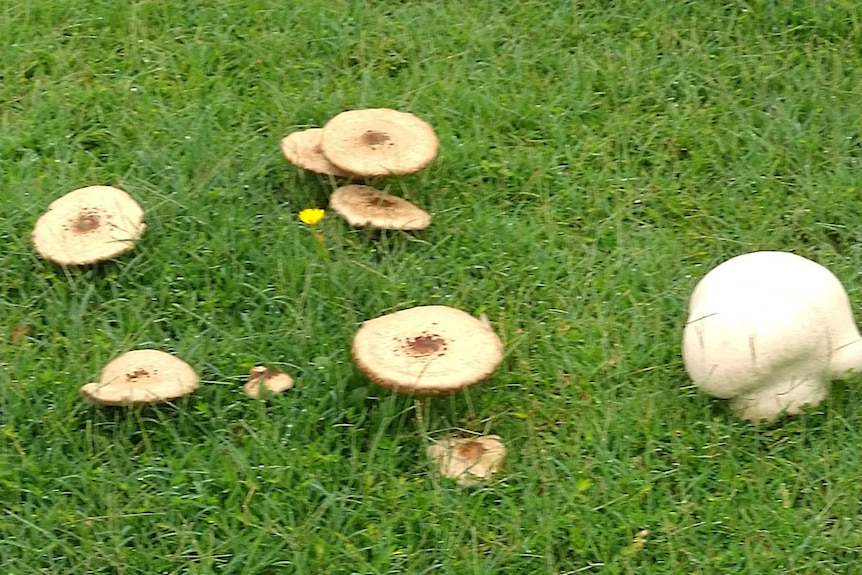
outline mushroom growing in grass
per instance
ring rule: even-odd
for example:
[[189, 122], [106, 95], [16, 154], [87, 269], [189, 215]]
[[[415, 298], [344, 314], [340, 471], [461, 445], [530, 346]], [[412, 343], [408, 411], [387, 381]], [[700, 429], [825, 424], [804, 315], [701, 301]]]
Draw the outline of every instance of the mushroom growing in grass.
[[46, 259], [65, 266], [84, 265], [105, 261], [132, 250], [146, 228], [143, 219], [144, 212], [138, 203], [125, 191], [109, 186], [90, 186], [72, 191], [51, 203], [47, 211], [37, 220], [32, 233], [32, 241], [37, 252]]
[[270, 369], [263, 366], [255, 366], [250, 371], [248, 380], [243, 389], [246, 394], [251, 398], [258, 399], [267, 393], [272, 394], [280, 393], [290, 389], [294, 386], [294, 381], [290, 376], [282, 372]]
[[428, 213], [406, 200], [386, 193], [370, 186], [358, 185], [348, 185], [337, 188], [330, 197], [330, 207], [352, 226], [379, 229], [410, 230], [421, 230], [426, 228], [430, 225], [431, 217]]
[[485, 380], [492, 374], [503, 358], [503, 348], [500, 339], [487, 324], [465, 312], [448, 306], [432, 305], [411, 308], [365, 321], [352, 340], [352, 355], [359, 370], [370, 379], [382, 386], [398, 392], [422, 396], [437, 395], [459, 391]]
[[805, 407], [819, 404], [827, 393], [830, 381], [862, 370], [862, 340], [854, 321], [848, 296], [839, 280], [826, 268], [805, 258], [787, 252], [754, 252], [730, 259], [707, 273], [696, 286], [690, 300], [688, 318], [683, 331], [683, 357], [686, 370], [695, 384], [711, 395], [731, 400], [731, 408], [738, 417], [753, 421], [772, 421], [783, 413], [797, 414]]
[[86, 384], [80, 390], [83, 396], [92, 403], [111, 406], [130, 406], [156, 404], [173, 400], [192, 393], [199, 386], [200, 378], [186, 362], [168, 353], [155, 350], [134, 350], [126, 353], [114, 359], [103, 368], [99, 382]]
[[324, 126], [321, 141], [321, 149], [328, 160], [337, 167], [349, 173], [364, 177], [386, 177], [412, 174], [424, 168], [437, 156], [439, 141], [432, 127], [426, 122], [411, 113], [384, 108], [345, 111], [335, 116]]
[[321, 148], [322, 128], [311, 128], [305, 130], [294, 132], [283, 138], [280, 143], [282, 152], [286, 159], [296, 166], [306, 170], [322, 174], [348, 178], [353, 175], [332, 164], [323, 153]]
[[489, 478], [501, 468], [506, 455], [506, 449], [499, 436], [495, 435], [480, 436], [471, 438], [449, 435], [437, 441], [427, 449], [428, 456], [437, 466], [440, 473], [446, 477], [456, 480], [459, 485], [466, 486], [472, 486], [477, 484], [482, 480]]

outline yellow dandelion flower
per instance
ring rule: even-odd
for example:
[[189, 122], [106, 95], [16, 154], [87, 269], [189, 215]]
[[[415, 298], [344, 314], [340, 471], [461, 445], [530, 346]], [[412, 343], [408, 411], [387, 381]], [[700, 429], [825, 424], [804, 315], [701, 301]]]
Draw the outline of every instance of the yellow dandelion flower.
[[324, 218], [325, 214], [325, 209], [305, 209], [300, 211], [298, 215], [300, 220], [305, 224], [310, 226], [314, 226], [320, 222]]

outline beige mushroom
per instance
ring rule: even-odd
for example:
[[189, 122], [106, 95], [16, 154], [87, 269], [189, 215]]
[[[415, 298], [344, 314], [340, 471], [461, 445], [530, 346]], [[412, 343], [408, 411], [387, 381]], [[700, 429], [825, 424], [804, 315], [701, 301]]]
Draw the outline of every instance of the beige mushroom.
[[330, 197], [330, 207], [352, 226], [380, 229], [413, 230], [425, 229], [430, 225], [431, 217], [428, 213], [406, 200], [386, 193], [373, 187], [361, 185], [348, 185], [337, 188]]
[[428, 457], [437, 465], [440, 473], [446, 477], [456, 480], [459, 485], [470, 486], [478, 484], [481, 480], [489, 478], [501, 468], [506, 455], [506, 449], [499, 436], [495, 435], [480, 436], [472, 438], [467, 438], [454, 435], [444, 437], [427, 448]]
[[430, 125], [413, 114], [384, 108], [355, 110], [343, 112], [334, 117], [324, 126], [321, 142], [322, 151], [332, 164], [350, 173], [366, 177], [388, 177], [415, 173], [427, 166], [437, 155], [439, 144], [438, 138]]
[[311, 128], [305, 130], [294, 132], [283, 138], [280, 143], [282, 153], [289, 162], [303, 169], [313, 172], [341, 177], [350, 177], [352, 174], [333, 165], [322, 152], [321, 146], [322, 128]]
[[[250, 371], [248, 380], [243, 389], [248, 396], [257, 399], [267, 392], [275, 394], [291, 389], [294, 385], [293, 379], [288, 375], [282, 372], [269, 369], [264, 366], [255, 366]], [[267, 391], [261, 394], [264, 389]]]
[[491, 375], [503, 358], [503, 346], [497, 335], [481, 321], [458, 309], [439, 306], [420, 306], [379, 317], [365, 322], [356, 333], [352, 342], [352, 355], [359, 370], [376, 383], [399, 392], [420, 395], [438, 395], [457, 391], [480, 382]]
[[37, 221], [32, 233], [32, 241], [37, 252], [46, 259], [65, 266], [85, 265], [111, 259], [133, 249], [136, 241], [141, 237], [147, 227], [142, 221], [144, 213], [139, 204], [125, 191], [109, 186], [90, 186], [72, 191], [51, 203], [47, 211]]
[[155, 350], [134, 350], [126, 353], [114, 359], [103, 368], [99, 382], [86, 384], [80, 390], [83, 396], [90, 402], [110, 406], [124, 406], [154, 404], [169, 401], [192, 393], [199, 385], [200, 379], [193, 369], [182, 360], [170, 354]]

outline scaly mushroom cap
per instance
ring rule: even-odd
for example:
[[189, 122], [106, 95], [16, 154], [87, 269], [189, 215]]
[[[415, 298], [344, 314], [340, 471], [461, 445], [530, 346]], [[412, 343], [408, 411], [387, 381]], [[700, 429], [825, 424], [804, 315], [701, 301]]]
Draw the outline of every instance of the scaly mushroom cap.
[[37, 221], [32, 233], [32, 241], [37, 252], [46, 259], [65, 266], [90, 264], [111, 259], [132, 249], [147, 227], [142, 222], [144, 213], [138, 203], [126, 192], [110, 186], [91, 186], [75, 190], [52, 202], [47, 211]]
[[436, 395], [457, 391], [482, 381], [491, 375], [503, 358], [503, 346], [497, 335], [481, 321], [460, 310], [445, 306], [420, 306], [383, 316], [364, 322], [353, 338], [352, 355], [359, 370], [376, 383], [399, 392], [422, 395]]
[[321, 147], [322, 128], [311, 128], [290, 134], [281, 140], [280, 144], [282, 152], [286, 159], [293, 164], [303, 169], [317, 173], [333, 175], [339, 177], [349, 177], [353, 175], [332, 164], [323, 153]]
[[80, 390], [86, 399], [94, 403], [113, 406], [123, 406], [153, 404], [169, 401], [191, 393], [199, 386], [199, 377], [189, 365], [180, 359], [170, 354], [155, 350], [136, 350], [124, 354], [111, 361], [103, 368], [99, 382], [86, 384]]
[[294, 385], [293, 379], [288, 375], [279, 371], [269, 369], [263, 366], [255, 366], [250, 371], [248, 380], [243, 389], [248, 396], [256, 399], [260, 398], [261, 392], [261, 388], [265, 388], [269, 393], [276, 394], [291, 389]]
[[466, 438], [455, 435], [449, 435], [430, 446], [427, 451], [429, 458], [433, 460], [443, 476], [456, 480], [459, 485], [466, 486], [476, 485], [483, 479], [487, 479], [501, 468], [506, 455], [506, 449], [499, 436], [495, 435], [481, 436], [473, 438]]
[[386, 193], [370, 186], [358, 185], [350, 185], [337, 188], [330, 197], [330, 206], [351, 225], [359, 227], [368, 227], [378, 229], [418, 230], [425, 229], [430, 225], [431, 217], [428, 213], [406, 200]]
[[347, 111], [337, 115], [324, 126], [321, 145], [324, 154], [332, 164], [350, 173], [367, 177], [385, 177], [412, 174], [427, 166], [437, 155], [439, 141], [432, 127], [413, 114], [383, 108]]

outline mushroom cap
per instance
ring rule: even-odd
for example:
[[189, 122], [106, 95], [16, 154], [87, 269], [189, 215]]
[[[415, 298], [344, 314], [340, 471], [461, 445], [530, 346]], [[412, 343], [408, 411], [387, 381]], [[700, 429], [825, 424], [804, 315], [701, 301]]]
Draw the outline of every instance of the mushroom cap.
[[506, 449], [499, 436], [493, 435], [466, 438], [455, 435], [450, 435], [441, 439], [429, 447], [427, 451], [429, 457], [434, 461], [442, 475], [456, 480], [459, 485], [466, 486], [477, 485], [480, 480], [488, 478], [501, 468], [506, 455]]
[[265, 388], [271, 393], [275, 394], [291, 389], [294, 385], [293, 379], [288, 375], [282, 372], [270, 369], [264, 366], [255, 366], [250, 371], [248, 380], [243, 389], [248, 396], [257, 399], [261, 397], [261, 387]]
[[352, 355], [359, 370], [376, 383], [398, 392], [422, 395], [437, 395], [457, 391], [480, 382], [491, 375], [503, 358], [503, 346], [497, 335], [481, 321], [460, 310], [445, 306], [419, 306], [365, 321], [353, 338]]
[[321, 144], [323, 152], [331, 163], [350, 173], [367, 177], [385, 177], [412, 174], [427, 166], [437, 155], [439, 141], [433, 129], [430, 125], [413, 114], [384, 108], [346, 111], [335, 116], [324, 126]]
[[406, 200], [386, 193], [373, 187], [361, 185], [348, 185], [337, 188], [330, 197], [330, 206], [352, 226], [382, 229], [417, 230], [426, 229], [430, 225], [431, 219], [430, 214]]
[[341, 169], [331, 163], [322, 152], [321, 146], [322, 128], [312, 128], [294, 132], [283, 138], [280, 143], [282, 153], [289, 162], [303, 169], [314, 172], [342, 177], [349, 177], [353, 175]]
[[37, 220], [32, 233], [32, 241], [37, 252], [46, 259], [65, 266], [90, 264], [111, 259], [133, 249], [136, 242], [146, 229], [143, 219], [144, 212], [138, 203], [125, 191], [109, 186], [89, 186], [72, 191], [51, 203], [47, 211]]
[[193, 369], [182, 360], [170, 354], [155, 350], [134, 350], [126, 353], [114, 359], [103, 368], [99, 382], [86, 384], [80, 390], [86, 399], [94, 403], [113, 406], [145, 405], [169, 401], [191, 393], [199, 386], [199, 377]]

